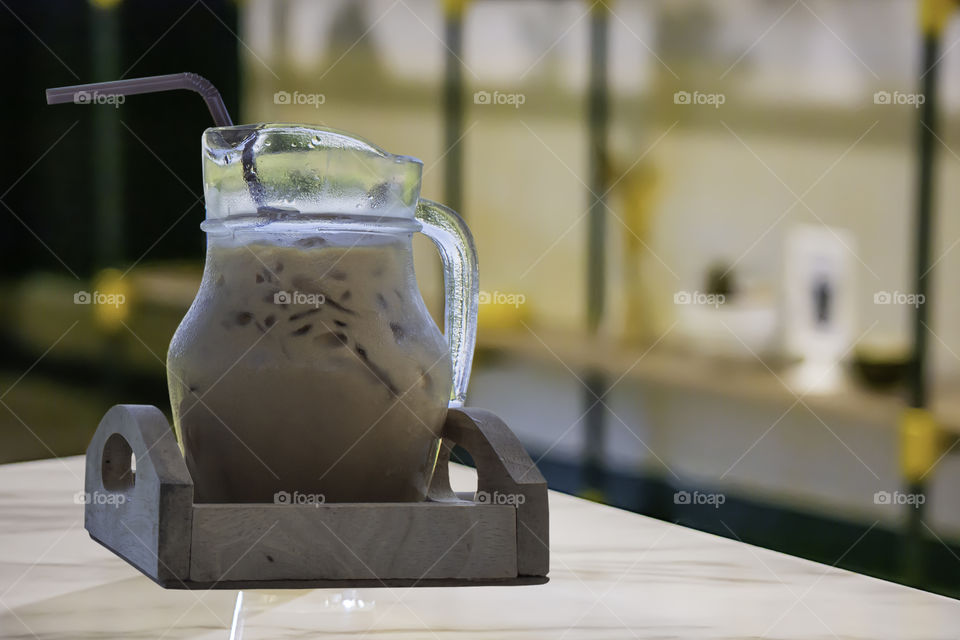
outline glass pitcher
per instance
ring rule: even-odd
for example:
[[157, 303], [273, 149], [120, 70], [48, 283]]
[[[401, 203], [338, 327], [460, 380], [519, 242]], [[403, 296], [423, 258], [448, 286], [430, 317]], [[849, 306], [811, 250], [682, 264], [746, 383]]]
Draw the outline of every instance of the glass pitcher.
[[[447, 408], [463, 403], [474, 349], [478, 292], [476, 253], [469, 230], [455, 212], [419, 197], [422, 163], [413, 157], [393, 155], [347, 133], [298, 125], [267, 124], [207, 129], [202, 144], [207, 244], [205, 270], [198, 294], [172, 339], [168, 355], [168, 379], [175, 429], [195, 486], [196, 502], [266, 502], [285, 503], [423, 501], [434, 467]], [[446, 298], [445, 339], [428, 314], [415, 280], [411, 236], [419, 230], [432, 239], [442, 255]]]

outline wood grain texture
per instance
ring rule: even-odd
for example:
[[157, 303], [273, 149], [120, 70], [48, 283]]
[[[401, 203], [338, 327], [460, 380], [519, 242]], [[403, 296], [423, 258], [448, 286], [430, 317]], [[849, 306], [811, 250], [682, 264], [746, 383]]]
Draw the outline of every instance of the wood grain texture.
[[[193, 484], [169, 424], [158, 408], [144, 405], [116, 405], [105, 414], [87, 449], [85, 485], [85, 526], [92, 537], [146, 573], [161, 580], [183, 579], [188, 576], [193, 495]], [[136, 473], [129, 474], [131, 451], [136, 458]]]
[[237, 505], [203, 504], [194, 506], [191, 581], [246, 580], [446, 579], [492, 579], [517, 577], [515, 509], [475, 504], [433, 504], [425, 502], [409, 504], [392, 503], [301, 505]]
[[[517, 510], [517, 537], [518, 571], [520, 576], [546, 576], [549, 571], [549, 512], [547, 496], [547, 483], [515, 435], [504, 422], [491, 412], [476, 408], [450, 409], [443, 431], [440, 459], [448, 463], [452, 443], [459, 444], [471, 454], [477, 467], [478, 476], [477, 499], [486, 500], [492, 504], [514, 504]], [[449, 488], [447, 464], [438, 464], [438, 469], [431, 486], [429, 495], [431, 499], [448, 500], [457, 498]]]
[[[308, 504], [193, 504], [193, 484], [165, 416], [152, 406], [118, 405], [106, 414], [87, 450], [87, 485], [86, 526], [91, 536], [160, 584], [172, 588], [249, 588], [256, 586], [303, 588], [309, 584], [325, 586], [433, 586], [542, 583], [549, 568], [546, 497], [546, 483], [516, 438], [496, 415], [480, 410], [451, 410], [444, 430], [444, 445], [426, 503]], [[449, 448], [455, 441], [469, 450], [478, 464], [478, 494], [458, 496], [449, 489]], [[131, 452], [136, 458], [136, 473], [129, 473]]]

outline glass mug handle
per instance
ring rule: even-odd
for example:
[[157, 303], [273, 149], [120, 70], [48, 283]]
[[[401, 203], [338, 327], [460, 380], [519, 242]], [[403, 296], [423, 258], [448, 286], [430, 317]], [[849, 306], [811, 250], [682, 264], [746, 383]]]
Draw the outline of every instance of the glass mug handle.
[[444, 334], [449, 345], [453, 368], [453, 383], [449, 407], [460, 407], [464, 404], [471, 368], [476, 336], [479, 287], [477, 255], [470, 230], [456, 212], [442, 205], [422, 198], [417, 205], [415, 217], [422, 225], [421, 231], [434, 242], [441, 256], [444, 274], [445, 308]]

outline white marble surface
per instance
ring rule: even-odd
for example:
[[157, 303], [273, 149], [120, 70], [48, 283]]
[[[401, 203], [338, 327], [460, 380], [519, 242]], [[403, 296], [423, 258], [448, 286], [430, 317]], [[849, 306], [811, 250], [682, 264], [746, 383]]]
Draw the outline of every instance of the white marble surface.
[[[234, 591], [198, 592], [164, 591], [87, 537], [82, 524], [82, 506], [73, 501], [82, 484], [82, 458], [0, 466], [0, 638], [335, 638], [593, 638], [779, 638], [935, 639], [960, 637], [960, 602], [772, 552], [551, 492], [552, 567], [550, 584], [540, 586], [479, 588], [371, 589], [356, 591], [246, 592], [238, 605]], [[454, 484], [470, 483], [470, 471], [456, 468]]]

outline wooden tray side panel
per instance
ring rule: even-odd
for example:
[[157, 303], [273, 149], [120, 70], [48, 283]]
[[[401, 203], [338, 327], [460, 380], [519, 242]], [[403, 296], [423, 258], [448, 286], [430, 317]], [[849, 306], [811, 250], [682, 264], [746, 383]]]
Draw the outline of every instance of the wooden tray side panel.
[[[105, 414], [87, 449], [85, 480], [85, 527], [93, 538], [157, 581], [182, 580], [188, 578], [193, 485], [168, 422], [157, 408], [144, 405], [116, 405]], [[136, 458], [135, 472], [131, 472], [131, 454]]]
[[[546, 576], [549, 571], [549, 515], [547, 483], [516, 436], [503, 421], [491, 412], [476, 408], [450, 409], [444, 428], [440, 460], [449, 461], [450, 441], [463, 446], [474, 459], [478, 474], [477, 501], [493, 505], [506, 504], [515, 505], [517, 512], [517, 536], [518, 570], [520, 576]], [[445, 465], [431, 486], [430, 497], [442, 500], [451, 498]]]
[[505, 579], [517, 577], [516, 512], [513, 507], [469, 504], [393, 503], [304, 505], [227, 505], [201, 504], [194, 507], [190, 580], [199, 583], [226, 581], [343, 580]]

